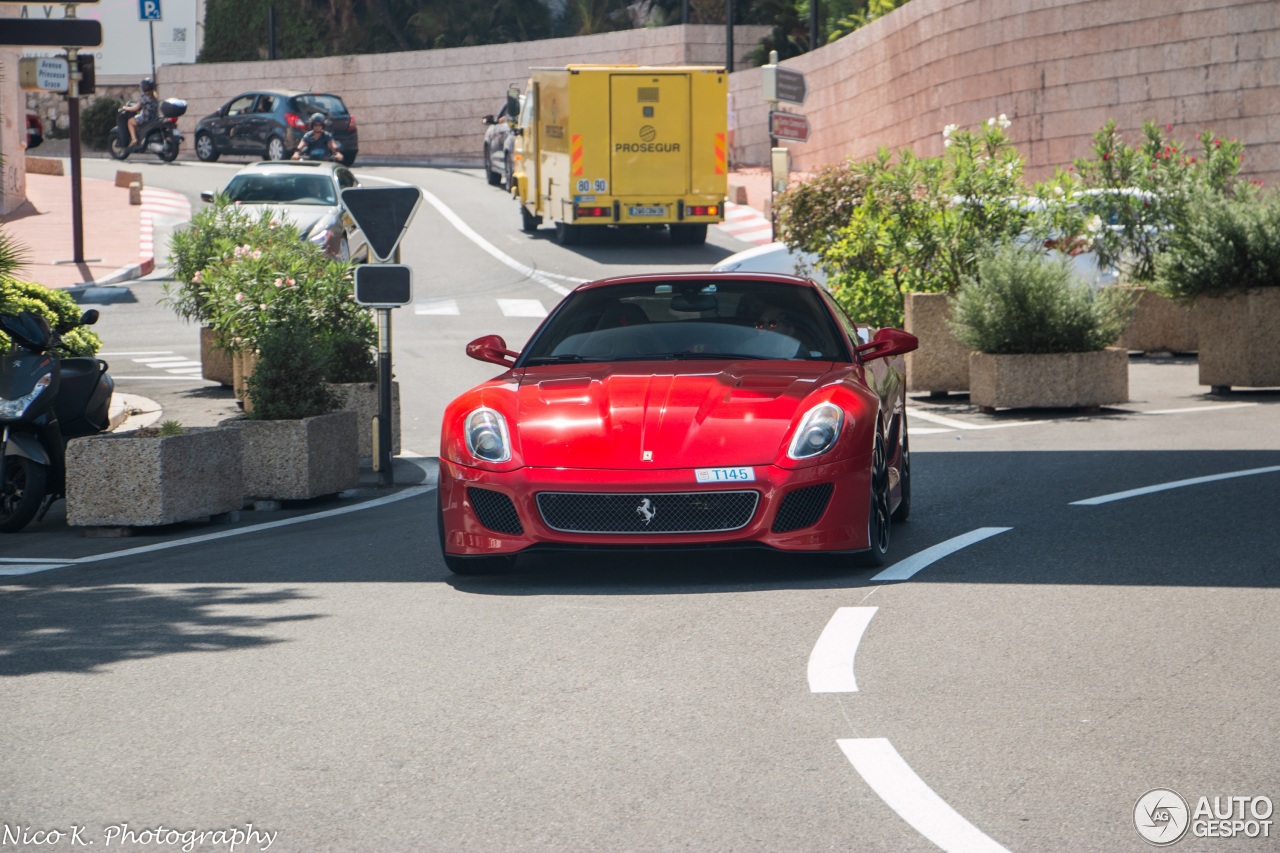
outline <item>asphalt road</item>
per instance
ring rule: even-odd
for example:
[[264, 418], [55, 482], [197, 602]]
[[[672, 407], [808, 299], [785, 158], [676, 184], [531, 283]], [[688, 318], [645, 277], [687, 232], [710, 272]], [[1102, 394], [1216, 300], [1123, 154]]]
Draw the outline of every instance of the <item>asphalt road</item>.
[[[433, 489], [426, 484], [245, 517], [230, 528], [189, 527], [123, 540], [81, 539], [50, 522], [6, 539], [2, 568], [47, 561], [63, 568], [11, 577], [0, 590], [1, 849], [76, 849], [71, 835], [50, 846], [5, 841], [5, 828], [72, 833], [123, 850], [182, 849], [120, 836], [145, 829], [275, 831], [272, 851], [624, 850], [876, 851], [971, 850], [1121, 851], [1149, 849], [1134, 823], [1135, 802], [1155, 787], [1179, 793], [1194, 814], [1201, 798], [1280, 798], [1277, 591], [1280, 581], [1280, 392], [1207, 397], [1187, 359], [1134, 359], [1130, 403], [1087, 418], [1060, 411], [979, 416], [962, 399], [912, 401], [913, 519], [894, 529], [893, 565], [884, 575], [792, 558], [532, 559], [507, 578], [455, 579], [439, 562]], [[490, 331], [521, 344], [538, 319], [505, 314], [498, 299], [556, 301], [551, 284], [626, 270], [704, 267], [739, 245], [718, 235], [702, 250], [637, 240], [566, 249], [520, 233], [514, 209], [476, 170], [367, 169], [368, 175], [418, 183], [495, 250], [544, 275], [522, 275], [457, 230], [438, 207], [424, 205], [405, 249], [424, 306], [456, 303], [458, 314], [398, 312], [395, 362], [406, 396], [405, 446], [433, 456], [439, 412], [451, 394], [495, 371], [461, 356], [462, 343]], [[155, 283], [140, 282], [103, 307], [109, 349], [138, 351], [195, 346], [194, 335], [154, 306]], [[1280, 850], [1274, 824], [1265, 838], [1185, 838], [1178, 850]], [[203, 394], [198, 383], [156, 378], [120, 383], [125, 390]], [[213, 173], [196, 165], [163, 168], [168, 185], [188, 192]], [[1077, 502], [1189, 479], [1254, 471], [1085, 505]], [[1241, 832], [1262, 828], [1262, 800], [1247, 801]], [[230, 849], [210, 835], [194, 850]]]

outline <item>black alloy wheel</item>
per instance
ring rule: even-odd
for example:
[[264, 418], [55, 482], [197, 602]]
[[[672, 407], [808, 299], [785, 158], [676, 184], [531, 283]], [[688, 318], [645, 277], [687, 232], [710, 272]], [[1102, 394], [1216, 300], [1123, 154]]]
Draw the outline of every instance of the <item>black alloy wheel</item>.
[[0, 485], [0, 532], [16, 532], [26, 526], [36, 515], [45, 496], [47, 477], [46, 467], [23, 456], [8, 456], [5, 460], [5, 474], [4, 483]]
[[890, 541], [891, 525], [889, 475], [887, 455], [883, 436], [877, 433], [874, 445], [868, 517], [869, 549], [857, 555], [857, 564], [862, 567], [873, 568], [883, 566], [887, 559]]
[[911, 510], [911, 474], [909, 440], [907, 429], [906, 415], [903, 413], [900, 429], [901, 439], [901, 459], [899, 475], [900, 493], [900, 503], [893, 513], [892, 518], [893, 523], [901, 523], [908, 520]]

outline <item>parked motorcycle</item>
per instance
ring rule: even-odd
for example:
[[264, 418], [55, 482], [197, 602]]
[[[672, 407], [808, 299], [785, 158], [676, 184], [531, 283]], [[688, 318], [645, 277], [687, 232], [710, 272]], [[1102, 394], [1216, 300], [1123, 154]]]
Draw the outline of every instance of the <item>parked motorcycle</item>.
[[109, 410], [114, 384], [105, 361], [91, 357], [65, 357], [59, 335], [77, 327], [97, 323], [99, 312], [91, 308], [74, 324], [54, 330], [44, 318], [30, 312], [0, 315], [0, 330], [13, 341], [9, 353], [0, 357], [0, 532], [17, 532], [33, 520], [41, 519], [55, 500], [65, 494], [65, 445], [69, 438], [99, 434], [109, 429]]
[[122, 107], [117, 114], [117, 126], [108, 133], [109, 152], [116, 160], [126, 160], [131, 153], [146, 151], [156, 154], [163, 162], [172, 162], [178, 155], [183, 137], [177, 126], [177, 121], [188, 109], [184, 100], [169, 98], [159, 104], [159, 116], [154, 120], [138, 125], [137, 132], [139, 141], [137, 145], [129, 146], [130, 133], [128, 127], [128, 119], [135, 114]]

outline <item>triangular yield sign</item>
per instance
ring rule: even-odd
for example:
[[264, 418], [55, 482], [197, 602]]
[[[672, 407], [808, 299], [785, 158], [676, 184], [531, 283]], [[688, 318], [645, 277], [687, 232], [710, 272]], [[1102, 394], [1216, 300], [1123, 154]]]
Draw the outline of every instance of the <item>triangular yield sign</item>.
[[422, 199], [422, 193], [419, 188], [410, 186], [395, 187], [351, 187], [342, 190], [340, 195], [342, 203], [364, 233], [368, 241], [371, 252], [378, 261], [385, 262], [391, 260]]

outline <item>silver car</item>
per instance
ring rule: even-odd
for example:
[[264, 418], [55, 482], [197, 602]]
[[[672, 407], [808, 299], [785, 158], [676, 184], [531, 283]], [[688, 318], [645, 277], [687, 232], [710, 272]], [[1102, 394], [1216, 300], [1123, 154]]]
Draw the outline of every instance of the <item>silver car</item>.
[[[298, 228], [305, 239], [321, 247], [332, 256], [344, 260], [368, 261], [370, 252], [366, 236], [340, 202], [340, 190], [359, 185], [358, 179], [344, 166], [333, 162], [289, 161], [254, 163], [239, 171], [219, 194], [247, 209], [271, 209]], [[204, 201], [213, 201], [215, 193], [206, 191], [200, 195]]]

